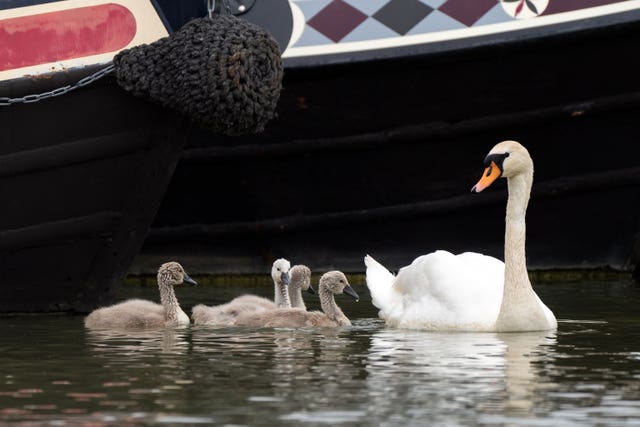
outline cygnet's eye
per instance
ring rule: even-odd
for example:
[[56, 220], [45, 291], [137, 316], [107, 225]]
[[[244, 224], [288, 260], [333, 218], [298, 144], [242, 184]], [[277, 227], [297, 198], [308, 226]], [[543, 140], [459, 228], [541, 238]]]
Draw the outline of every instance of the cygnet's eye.
[[281, 271], [281, 269], [279, 268], [277, 268], [277, 271]]
[[339, 282], [341, 283], [344, 283], [344, 280], [342, 279], [341, 278]]

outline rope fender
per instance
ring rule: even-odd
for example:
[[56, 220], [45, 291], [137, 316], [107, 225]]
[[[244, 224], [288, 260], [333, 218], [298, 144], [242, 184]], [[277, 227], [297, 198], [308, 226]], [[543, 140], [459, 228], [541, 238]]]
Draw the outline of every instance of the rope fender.
[[276, 108], [282, 87], [283, 67], [279, 46], [272, 36], [263, 28], [230, 15], [214, 15], [210, 17], [196, 18], [171, 35], [150, 44], [137, 46], [119, 53], [114, 59], [116, 77], [120, 86], [131, 93], [176, 110], [207, 129], [229, 135], [237, 135], [261, 132], [269, 121], [276, 116]]

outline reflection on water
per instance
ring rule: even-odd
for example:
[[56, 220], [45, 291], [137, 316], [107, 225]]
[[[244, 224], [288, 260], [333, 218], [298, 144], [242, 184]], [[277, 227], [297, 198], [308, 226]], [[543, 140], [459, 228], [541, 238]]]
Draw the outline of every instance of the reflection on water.
[[[84, 330], [81, 316], [0, 316], [0, 425], [48, 426], [165, 425], [386, 425], [533, 425], [537, 426], [592, 425], [640, 425], [640, 338], [638, 306], [640, 295], [638, 288], [624, 284], [566, 284], [539, 288], [539, 293], [561, 318], [558, 333], [441, 333], [386, 329], [366, 300], [343, 307], [354, 320], [352, 328], [322, 329], [215, 329], [200, 327], [128, 332]], [[181, 299], [187, 309], [203, 295], [184, 295]]]
[[[434, 333], [415, 331], [382, 330], [373, 335], [369, 358], [367, 388], [375, 403], [372, 407], [380, 418], [391, 418], [404, 424], [416, 418], [445, 422], [449, 417], [449, 411], [465, 411], [472, 419], [478, 414], [508, 413], [513, 416], [533, 416], [533, 409], [536, 404], [536, 394], [540, 391], [548, 392], [550, 387], [535, 367], [549, 357], [547, 349], [556, 344], [555, 333], [540, 332], [513, 334], [471, 333]], [[404, 414], [396, 414], [392, 404], [398, 401], [413, 402]]]
[[124, 358], [128, 356], [132, 356], [137, 359], [143, 354], [152, 356], [159, 353], [172, 354], [186, 354], [189, 349], [187, 337], [189, 331], [188, 327], [178, 327], [145, 331], [141, 330], [126, 331], [122, 330], [86, 330], [86, 341], [91, 351], [97, 354], [105, 353], [106, 356], [115, 351]]

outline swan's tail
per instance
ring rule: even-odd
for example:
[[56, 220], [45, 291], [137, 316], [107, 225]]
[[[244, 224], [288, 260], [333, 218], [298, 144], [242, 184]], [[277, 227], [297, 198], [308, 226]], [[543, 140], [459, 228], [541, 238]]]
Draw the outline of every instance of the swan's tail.
[[389, 307], [392, 302], [392, 286], [396, 277], [392, 273], [370, 256], [366, 255], [364, 259], [366, 267], [366, 282], [371, 294], [373, 305], [385, 312]]

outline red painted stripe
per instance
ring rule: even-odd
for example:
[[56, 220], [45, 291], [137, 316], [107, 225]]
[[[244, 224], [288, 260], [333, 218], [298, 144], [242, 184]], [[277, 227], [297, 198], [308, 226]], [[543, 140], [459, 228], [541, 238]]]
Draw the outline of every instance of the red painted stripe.
[[113, 3], [0, 20], [0, 71], [77, 58], [119, 50], [128, 45], [136, 34], [136, 21], [132, 13], [123, 6]]

